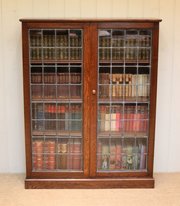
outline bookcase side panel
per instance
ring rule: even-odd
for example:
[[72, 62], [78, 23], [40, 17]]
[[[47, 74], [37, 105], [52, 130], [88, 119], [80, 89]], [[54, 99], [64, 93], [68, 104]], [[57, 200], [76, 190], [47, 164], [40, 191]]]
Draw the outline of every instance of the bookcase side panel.
[[29, 46], [28, 39], [28, 28], [25, 22], [22, 25], [22, 35], [23, 53], [23, 75], [24, 93], [24, 109], [25, 127], [25, 140], [26, 158], [26, 173], [27, 177], [30, 177], [31, 175], [32, 167], [31, 148], [31, 139], [30, 114], [30, 93], [29, 72], [29, 55], [28, 44]]
[[150, 176], [153, 176], [153, 169], [154, 151], [155, 133], [156, 112], [157, 87], [158, 69], [158, 51], [159, 33], [159, 24], [157, 23], [155, 24], [154, 25], [153, 31], [152, 48], [152, 66], [151, 77], [151, 81], [150, 100], [151, 104], [150, 109], [150, 118], [149, 137], [149, 146], [148, 150], [149, 152], [148, 167], [148, 171]]

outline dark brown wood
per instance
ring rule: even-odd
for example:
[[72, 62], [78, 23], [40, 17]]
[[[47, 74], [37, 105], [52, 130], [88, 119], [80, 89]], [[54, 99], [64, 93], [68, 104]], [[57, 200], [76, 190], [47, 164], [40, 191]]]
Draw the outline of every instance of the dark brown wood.
[[91, 82], [90, 75], [89, 76], [91, 68], [90, 65], [90, 60], [89, 56], [91, 55], [90, 44], [91, 44], [90, 39], [90, 33], [89, 26], [87, 25], [85, 25], [83, 33], [84, 37], [83, 46], [83, 56], [84, 60], [83, 67], [83, 86], [84, 84], [83, 93], [83, 102], [84, 100], [83, 109], [83, 120], [84, 125], [83, 129], [84, 137], [84, 146], [83, 144], [84, 152], [84, 173], [87, 178], [89, 176], [90, 168], [89, 169], [90, 163], [89, 165], [90, 159], [90, 150], [89, 146], [90, 142], [90, 124], [89, 120], [90, 114], [90, 104], [89, 106], [90, 98], [89, 94], [90, 88], [90, 80]]
[[[38, 19], [21, 19], [22, 25], [23, 49], [23, 70], [24, 92], [25, 129], [26, 159], [26, 175], [25, 188], [109, 188], [154, 188], [153, 169], [154, 147], [155, 130], [156, 104], [157, 76], [158, 54], [158, 45], [159, 25], [160, 19], [96, 19], [92, 20], [88, 19], [84, 20], [72, 20], [68, 19], [64, 20]], [[97, 171], [96, 164], [97, 129], [97, 98], [98, 90], [97, 86], [98, 58], [98, 29], [108, 29], [106, 28], [131, 29], [151, 29], [153, 33], [152, 44], [151, 80], [150, 95], [150, 113], [149, 128], [148, 147], [148, 163], [147, 170], [137, 171], [107, 171]], [[83, 130], [82, 134], [83, 142], [83, 170], [78, 172], [60, 171], [50, 171], [42, 172], [32, 171], [32, 162], [31, 135], [59, 135], [55, 132], [46, 132], [35, 131], [31, 132], [30, 84], [29, 69], [29, 51], [28, 30], [31, 29], [83, 29], [83, 100], [77, 99], [72, 99], [72, 102], [78, 102], [83, 104]], [[56, 99], [34, 99], [36, 101], [56, 101]], [[149, 101], [145, 98], [139, 98], [138, 101], [141, 103]], [[132, 103], [136, 101], [131, 98], [124, 101], [127, 103]], [[112, 101], [113, 103], [117, 103], [123, 100], [119, 98]], [[31, 64], [38, 64], [42, 62], [33, 60]], [[99, 102], [104, 103], [108, 101], [107, 99], [100, 99]], [[54, 61], [54, 63], [67, 63], [67, 61]], [[143, 60], [141, 63], [148, 64], [149, 62]], [[69, 99], [60, 100], [68, 103]], [[80, 63], [80, 61], [73, 61], [70, 63]], [[120, 61], [114, 61], [114, 63], [123, 63]], [[101, 61], [101, 63], [108, 63], [108, 61]], [[48, 61], [45, 63], [53, 63], [53, 61]], [[130, 61], [127, 63], [135, 63], [134, 61]], [[79, 135], [75, 131], [73, 135]], [[105, 131], [102, 135], [108, 135]], [[140, 134], [139, 137], [146, 135], [144, 134]], [[92, 90], [95, 90], [95, 94], [93, 94]], [[115, 136], [118, 134], [114, 133], [112, 134]], [[127, 135], [132, 136], [132, 134]]]
[[112, 178], [108, 179], [104, 179], [56, 179], [52, 179], [54, 180], [48, 179], [26, 179], [25, 182], [25, 188], [28, 189], [85, 189], [83, 188], [90, 189], [99, 189], [118, 188], [154, 188], [154, 179], [152, 178], [131, 178], [125, 179], [127, 178], [120, 179], [116, 179]]
[[[90, 72], [91, 78], [91, 89], [89, 94], [90, 96], [91, 107], [90, 126], [91, 124], [90, 133], [90, 173], [90, 177], [95, 177], [96, 173], [96, 146], [97, 124], [97, 97], [98, 91], [97, 84], [98, 58], [97, 46], [98, 44], [98, 38], [97, 25], [95, 24], [91, 24], [90, 30], [91, 36], [90, 35], [91, 43], [91, 65], [90, 63], [91, 69], [91, 74]], [[95, 94], [93, 94], [93, 89], [95, 92]]]
[[23, 43], [22, 41], [23, 49], [23, 75], [24, 93], [24, 110], [25, 128], [25, 137], [26, 155], [26, 173], [27, 177], [29, 177], [31, 176], [32, 166], [32, 162], [31, 139], [31, 131], [30, 112], [30, 91], [29, 72], [29, 54], [28, 35], [28, 31], [25, 23], [23, 23], [22, 26], [22, 33]]
[[117, 22], [125, 22], [123, 23], [127, 22], [132, 23], [145, 22], [143, 23], [150, 22], [160, 22], [163, 20], [159, 19], [153, 19], [155, 18], [149, 19], [140, 19], [136, 18], [136, 19], [131, 18], [129, 18], [124, 19], [20, 19], [21, 22], [32, 23], [60, 23], [58, 22], [70, 23], [74, 22], [75, 23], [93, 23], [110, 22], [112, 23]]
[[[89, 175], [85, 174], [84, 175], [84, 171], [80, 171], [76, 172], [75, 171], [71, 172], [67, 171], [66, 173], [65, 171], [61, 172], [62, 171], [55, 172], [51, 171], [53, 172], [48, 171], [47, 173], [47, 171], [45, 172], [39, 171], [41, 172], [33, 171], [31, 175], [31, 178], [45, 179], [49, 178], [48, 179], [60, 178], [58, 179], [65, 178], [69, 179], [74, 178], [86, 178], [84, 177]], [[86, 171], [86, 168], [85, 169]]]
[[150, 115], [149, 119], [150, 123], [149, 124], [149, 138], [148, 157], [148, 170], [152, 177], [153, 175], [153, 169], [154, 151], [155, 132], [155, 127], [156, 109], [156, 100], [157, 90], [157, 86], [158, 64], [158, 48], [159, 30], [159, 24], [156, 23], [153, 30], [152, 49], [152, 62], [151, 75], [151, 79], [150, 98]]

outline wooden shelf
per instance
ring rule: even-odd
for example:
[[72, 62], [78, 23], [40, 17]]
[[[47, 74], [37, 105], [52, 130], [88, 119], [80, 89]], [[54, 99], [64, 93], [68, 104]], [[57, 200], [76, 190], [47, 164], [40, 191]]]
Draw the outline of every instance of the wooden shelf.
[[137, 103], [135, 102], [140, 103], [148, 103], [150, 101], [149, 98], [150, 97], [136, 97], [138, 98], [134, 97], [126, 97], [122, 98], [122, 97], [113, 98], [109, 99], [111, 98], [109, 97], [105, 98], [99, 98], [99, 101], [97, 102], [102, 103], [108, 103], [112, 102], [113, 103], [124, 103], [122, 102], [127, 103]]
[[99, 60], [99, 63], [102, 64], [112, 64], [110, 63], [115, 64], [125, 64], [123, 63], [128, 64], [138, 64], [136, 63], [141, 64], [150, 64], [150, 60], [137, 60], [139, 61], [135, 60]]
[[62, 103], [62, 102], [65, 103], [70, 103], [68, 102], [75, 103], [82, 103], [82, 99], [78, 98], [73, 98], [69, 99], [65, 98], [49, 98], [35, 97], [37, 98], [33, 97], [32, 98], [32, 102], [37, 102], [35, 101], [42, 102], [51, 102], [49, 103], [54, 102], [55, 102], [59, 103], [57, 102]]
[[140, 137], [147, 138], [148, 136], [146, 132], [128, 132], [112, 131], [108, 131], [106, 132], [99, 132], [98, 135], [99, 140], [101, 138], [118, 138], [120, 137], [127, 138], [125, 137], [130, 138], [128, 137], [133, 138], [131, 137], [135, 138]]
[[72, 136], [78, 136], [78, 138], [81, 138], [82, 137], [82, 133], [77, 131], [32, 131], [32, 135], [35, 136], [57, 136], [55, 135], [60, 136], [68, 136], [69, 139], [69, 135]]
[[82, 60], [30, 60], [30, 63], [33, 64], [78, 64], [82, 63]]

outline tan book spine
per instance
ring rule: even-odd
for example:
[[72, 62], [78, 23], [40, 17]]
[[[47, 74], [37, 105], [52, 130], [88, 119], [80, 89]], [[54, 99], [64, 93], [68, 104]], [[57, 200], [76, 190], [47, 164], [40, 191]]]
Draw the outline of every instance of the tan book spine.
[[119, 95], [117, 96], [122, 97], [123, 97], [123, 74], [120, 74], [119, 77], [119, 84], [120, 82], [119, 87]]
[[129, 90], [128, 88], [129, 93], [128, 96], [131, 97], [132, 97], [132, 74], [129, 74], [129, 78], [128, 76], [129, 82], [129, 86], [128, 84]]

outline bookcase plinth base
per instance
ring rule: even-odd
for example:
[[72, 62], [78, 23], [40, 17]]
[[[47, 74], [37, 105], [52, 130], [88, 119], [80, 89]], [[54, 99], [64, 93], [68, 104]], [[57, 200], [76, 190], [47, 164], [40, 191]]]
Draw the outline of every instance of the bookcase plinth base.
[[105, 189], [112, 188], [154, 188], [154, 178], [132, 178], [114, 179], [110, 179], [101, 178], [97, 179], [26, 179], [25, 182], [25, 188], [28, 189], [102, 189], [107, 188]]

